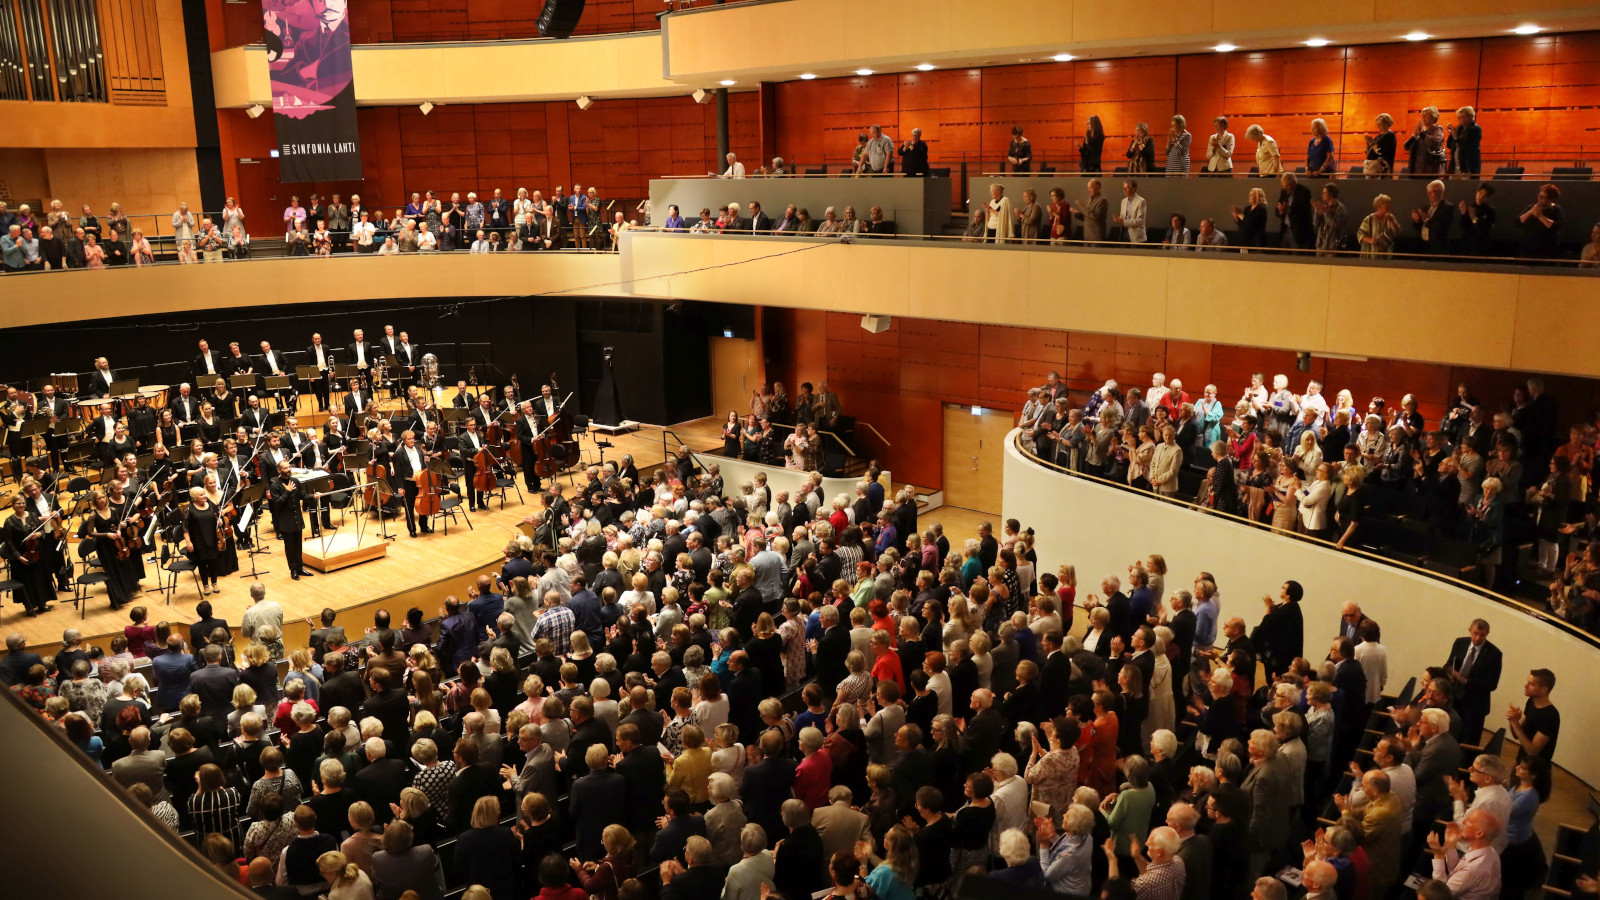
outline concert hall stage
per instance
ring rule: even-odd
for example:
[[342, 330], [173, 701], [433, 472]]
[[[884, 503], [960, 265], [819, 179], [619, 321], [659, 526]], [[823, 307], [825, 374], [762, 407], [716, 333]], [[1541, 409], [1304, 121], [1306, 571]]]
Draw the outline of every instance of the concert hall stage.
[[[386, 555], [357, 565], [346, 563], [297, 581], [290, 579], [280, 542], [271, 536], [270, 519], [261, 524], [262, 544], [269, 552], [254, 557], [255, 566], [266, 574], [250, 579], [251, 559], [240, 550], [240, 572], [219, 579], [222, 591], [209, 597], [215, 612], [237, 631], [253, 580], [260, 580], [285, 611], [285, 644], [303, 647], [309, 631], [304, 621], [327, 607], [342, 610], [371, 606], [388, 607], [397, 622], [413, 604], [434, 617], [447, 594], [455, 593], [465, 599], [465, 588], [480, 571], [498, 570], [503, 546], [521, 532], [522, 519], [540, 507], [523, 487], [525, 505], [510, 488], [504, 509], [496, 498], [487, 512], [467, 512], [473, 527], [458, 518], [444, 535], [443, 523], [436, 523], [434, 534], [408, 538], [403, 517], [388, 519], [387, 529], [397, 540], [386, 541]], [[19, 602], [6, 602], [0, 609], [0, 632], [23, 634], [30, 648], [47, 655], [55, 650], [64, 629], [78, 627], [85, 637], [109, 650], [109, 638], [129, 624], [128, 607], [113, 613], [103, 587], [91, 586], [86, 615], [80, 623], [78, 611], [64, 592], [44, 615], [30, 619]], [[195, 607], [200, 598], [193, 575], [181, 572], [171, 602], [156, 589], [157, 566], [148, 562], [144, 590], [133, 602], [148, 608], [148, 623], [167, 621], [175, 625], [197, 622]], [[611, 437], [605, 460], [614, 461], [629, 453], [642, 470], [663, 460], [663, 430], [646, 424], [632, 433]], [[707, 418], [668, 427], [672, 433], [698, 451], [720, 446], [720, 420]], [[372, 621], [370, 610], [339, 620], [357, 633]], [[306, 531], [303, 550], [308, 568], [317, 569], [312, 555], [322, 545]], [[376, 517], [365, 522], [365, 547], [380, 533]], [[351, 513], [338, 534], [354, 536], [356, 527]], [[592, 443], [585, 440], [585, 459], [592, 457]]]

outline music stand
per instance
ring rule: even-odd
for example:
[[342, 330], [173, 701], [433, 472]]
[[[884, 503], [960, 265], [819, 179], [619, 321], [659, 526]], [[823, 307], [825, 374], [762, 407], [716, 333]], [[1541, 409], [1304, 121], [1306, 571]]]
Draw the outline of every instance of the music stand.
[[256, 375], [249, 373], [236, 373], [229, 378], [229, 385], [231, 389], [244, 391], [247, 393], [253, 393], [256, 387]]
[[285, 404], [284, 395], [291, 392], [291, 381], [289, 375], [270, 375], [263, 378], [263, 389], [277, 401], [281, 412]]
[[265, 547], [260, 537], [259, 524], [262, 518], [260, 505], [264, 499], [267, 485], [263, 480], [237, 491], [231, 501], [234, 508], [242, 514], [245, 507], [251, 507], [252, 517], [246, 528], [251, 530], [252, 547], [246, 552], [251, 562], [251, 571], [239, 577], [255, 577], [261, 574], [267, 574], [271, 570], [258, 570], [254, 560], [257, 555], [271, 553]]
[[265, 420], [265, 428], [268, 430], [276, 430], [284, 428], [287, 416], [282, 410], [270, 413]]
[[[36, 455], [33, 451], [35, 437], [43, 439], [49, 429], [49, 421], [44, 418], [36, 418], [23, 421], [19, 429], [18, 436], [26, 440], [28, 450], [26, 455], [30, 457]], [[47, 444], [46, 450], [50, 449]]]
[[187, 423], [180, 425], [179, 429], [181, 438], [186, 442], [191, 442], [200, 436], [200, 427], [198, 423]]
[[108, 396], [115, 397], [137, 393], [140, 383], [138, 379], [127, 379], [125, 380], [115, 381], [110, 384], [108, 390]]
[[[92, 508], [92, 499], [90, 491], [84, 491], [74, 497], [71, 510], [67, 512], [63, 521], [64, 526], [74, 520], [88, 515]], [[80, 621], [85, 618], [85, 612], [88, 598], [86, 593], [81, 599], [75, 598], [74, 602], [78, 603], [80, 614]], [[68, 526], [67, 531], [73, 530]], [[80, 555], [79, 560], [84, 559]]]

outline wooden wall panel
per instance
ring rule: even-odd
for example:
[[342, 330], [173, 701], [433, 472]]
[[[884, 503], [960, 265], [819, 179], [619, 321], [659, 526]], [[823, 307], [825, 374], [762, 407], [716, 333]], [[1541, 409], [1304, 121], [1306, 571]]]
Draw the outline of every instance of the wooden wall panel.
[[1160, 142], [1173, 112], [1184, 114], [1196, 139], [1191, 158], [1198, 172], [1215, 115], [1227, 115], [1237, 139], [1238, 167], [1248, 170], [1256, 148], [1242, 137], [1250, 124], [1259, 124], [1278, 140], [1288, 166], [1302, 165], [1313, 118], [1324, 117], [1334, 135], [1342, 171], [1359, 164], [1376, 115], [1388, 112], [1402, 135], [1408, 135], [1423, 106], [1436, 105], [1450, 124], [1458, 106], [1475, 105], [1485, 131], [1484, 154], [1491, 165], [1512, 158], [1535, 170], [1592, 158], [1600, 144], [1600, 32], [1141, 58], [1076, 61], [785, 83], [778, 86], [778, 151], [811, 164], [824, 153], [835, 167], [847, 161], [857, 133], [873, 121], [881, 121], [897, 141], [921, 126], [935, 166], [982, 160], [984, 172], [998, 168], [1014, 125], [1022, 124], [1032, 142], [1036, 162], [1068, 169], [1076, 166], [1076, 146], [1089, 116], [1098, 114], [1107, 133], [1105, 163], [1118, 166], [1136, 123], [1147, 122]]

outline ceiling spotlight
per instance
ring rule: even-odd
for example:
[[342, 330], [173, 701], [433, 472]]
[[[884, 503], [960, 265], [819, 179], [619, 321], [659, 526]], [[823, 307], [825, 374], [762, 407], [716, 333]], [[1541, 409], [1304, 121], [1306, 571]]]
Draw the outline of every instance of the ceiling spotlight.
[[1305, 46], [1316, 48], [1324, 47], [1329, 45], [1331, 41], [1325, 38], [1312, 38], [1303, 42]]
[[1233, 44], [1224, 42], [1216, 45], [1212, 48], [1214, 51], [1223, 53], [1235, 51], [1239, 48]]
[[862, 68], [855, 71], [855, 74], [859, 76], [869, 76], [875, 73], [871, 68]]
[[587, 110], [593, 105], [593, 101], [588, 95], [582, 95], [575, 100], [576, 104], [580, 110]]
[[937, 68], [934, 64], [924, 63], [918, 65], [915, 67], [917, 71], [926, 72], [931, 71]]
[[719, 82], [719, 84], [724, 87], [730, 87], [736, 85], [738, 81], [731, 79], [724, 79]]
[[265, 111], [265, 107], [260, 104], [255, 104], [246, 108], [246, 112], [249, 117], [253, 119], [259, 117]]
[[1408, 41], [1416, 42], [1428, 40], [1433, 35], [1419, 31], [1414, 31], [1404, 35], [1404, 39]]
[[419, 109], [424, 116], [427, 116], [436, 106], [430, 101], [425, 101], [419, 105]]
[[800, 74], [799, 78], [802, 80], [814, 80], [817, 76], [813, 73], [808, 72]]
[[1513, 29], [1513, 33], [1526, 36], [1540, 33], [1543, 29], [1539, 26], [1534, 24], [1525, 24]]
[[1051, 57], [1053, 61], [1062, 62], [1072, 61], [1075, 57], [1069, 53], [1058, 53]]

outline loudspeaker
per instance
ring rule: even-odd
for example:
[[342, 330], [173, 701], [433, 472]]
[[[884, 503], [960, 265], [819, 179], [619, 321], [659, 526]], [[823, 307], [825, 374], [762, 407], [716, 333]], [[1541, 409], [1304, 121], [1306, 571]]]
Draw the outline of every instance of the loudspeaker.
[[1302, 351], [1297, 353], [1296, 366], [1298, 371], [1303, 373], [1311, 371], [1311, 353]]
[[539, 34], [546, 37], [561, 38], [569, 38], [580, 21], [585, 5], [585, 0], [545, 0], [542, 12], [536, 21]]
[[891, 326], [891, 316], [864, 315], [861, 321], [861, 326], [863, 329], [873, 333], [882, 333], [888, 330]]
[[707, 104], [715, 97], [712, 93], [702, 88], [693, 92], [692, 97], [697, 104]]

